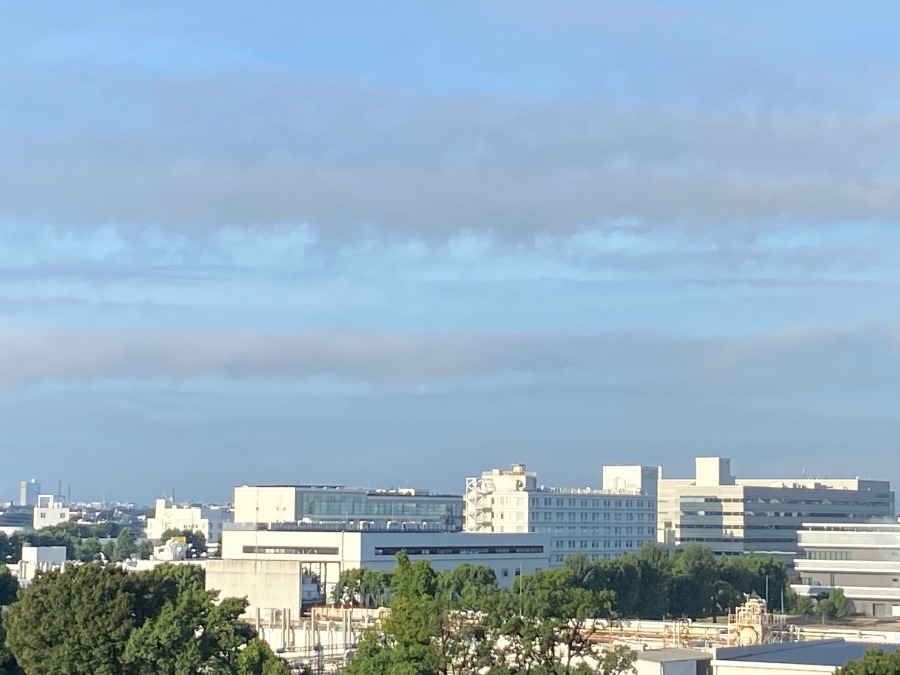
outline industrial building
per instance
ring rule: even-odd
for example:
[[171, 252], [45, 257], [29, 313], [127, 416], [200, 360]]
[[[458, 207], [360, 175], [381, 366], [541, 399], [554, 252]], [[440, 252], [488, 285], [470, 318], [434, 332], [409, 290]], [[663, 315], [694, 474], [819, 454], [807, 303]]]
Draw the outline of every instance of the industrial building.
[[146, 530], [147, 538], [155, 542], [161, 542], [163, 533], [169, 530], [200, 532], [205, 538], [207, 542], [214, 543], [218, 541], [225, 523], [233, 522], [233, 511], [230, 507], [214, 505], [207, 506], [189, 503], [183, 504], [175, 504], [169, 499], [156, 499], [155, 505], [154, 516], [147, 519]]
[[730, 460], [722, 457], [697, 457], [695, 461], [695, 477], [686, 479], [659, 478], [657, 482], [659, 510], [658, 519], [658, 541], [676, 547], [693, 542], [705, 544], [719, 554], [754, 552], [772, 555], [790, 564], [798, 554], [797, 531], [804, 523], [821, 522], [852, 523], [893, 516], [895, 497], [889, 481], [860, 479], [788, 478], [739, 479], [732, 476]]
[[459, 495], [432, 494], [428, 491], [414, 488], [381, 489], [350, 488], [342, 486], [302, 485], [277, 485], [249, 486], [245, 485], [234, 488], [234, 523], [312, 523], [351, 524], [355, 527], [371, 527], [377, 529], [408, 528], [437, 531], [461, 531], [463, 522], [463, 498]]
[[794, 567], [800, 578], [800, 583], [792, 587], [798, 594], [817, 597], [834, 588], [841, 588], [846, 598], [852, 602], [854, 612], [877, 617], [900, 617], [900, 525], [896, 522], [876, 523], [806, 523], [798, 533], [798, 543], [802, 553], [795, 559]]
[[654, 542], [656, 534], [656, 499], [652, 493], [634, 484], [633, 474], [657, 475], [656, 467], [610, 467], [610, 472], [604, 472], [604, 489], [548, 487], [537, 484], [537, 473], [528, 471], [523, 464], [514, 464], [510, 470], [492, 469], [467, 479], [465, 497], [465, 531], [475, 533], [539, 533], [549, 535], [551, 565], [558, 566], [571, 553], [585, 554], [590, 560], [609, 559], [627, 552], [636, 552], [646, 542]]

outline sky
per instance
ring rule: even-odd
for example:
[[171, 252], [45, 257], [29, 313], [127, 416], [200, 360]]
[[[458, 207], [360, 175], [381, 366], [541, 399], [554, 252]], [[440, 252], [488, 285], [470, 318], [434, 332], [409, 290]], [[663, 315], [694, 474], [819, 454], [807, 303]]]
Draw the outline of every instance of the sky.
[[461, 493], [466, 476], [523, 461], [547, 485], [598, 486], [603, 464], [662, 464], [665, 476], [691, 476], [694, 455], [728, 455], [738, 476], [854, 476], [900, 480], [900, 53], [897, 46], [900, 5], [892, 2], [526, 2], [0, 3], [0, 499], [12, 498], [22, 478], [70, 486], [73, 498], [229, 500], [234, 485], [273, 482], [420, 487]]

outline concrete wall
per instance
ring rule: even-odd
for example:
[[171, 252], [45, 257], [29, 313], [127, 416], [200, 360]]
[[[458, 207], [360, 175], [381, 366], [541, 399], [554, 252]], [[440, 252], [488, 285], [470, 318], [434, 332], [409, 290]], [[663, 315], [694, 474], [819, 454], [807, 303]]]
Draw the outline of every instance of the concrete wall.
[[219, 597], [246, 597], [249, 602], [245, 615], [248, 619], [255, 620], [257, 616], [257, 610], [268, 613], [272, 610], [288, 610], [293, 618], [301, 615], [301, 589], [302, 565], [299, 561], [277, 560], [212, 560], [208, 561], [206, 567], [206, 589], [220, 591]]
[[235, 488], [234, 495], [234, 523], [261, 523], [294, 522], [298, 519], [297, 490], [294, 486], [240, 486]]

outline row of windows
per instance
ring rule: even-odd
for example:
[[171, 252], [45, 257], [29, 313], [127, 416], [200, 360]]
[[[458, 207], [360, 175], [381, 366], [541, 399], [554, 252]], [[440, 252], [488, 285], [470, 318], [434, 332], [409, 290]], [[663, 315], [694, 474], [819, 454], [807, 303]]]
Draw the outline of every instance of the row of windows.
[[606, 549], [622, 549], [623, 547], [627, 549], [634, 549], [639, 547], [643, 542], [632, 540], [603, 540], [602, 542], [595, 540], [553, 540], [553, 548], [560, 549], [597, 549], [601, 548]]
[[680, 497], [680, 502], [697, 503], [711, 503], [764, 504], [783, 504], [816, 506], [827, 505], [883, 506], [892, 504], [891, 496], [883, 494], [877, 494], [864, 499], [859, 497], [845, 498], [838, 496], [828, 499], [803, 499], [781, 498], [730, 498], [687, 496]]
[[338, 548], [334, 547], [310, 547], [288, 546], [277, 547], [267, 546], [248, 546], [244, 545], [242, 550], [246, 554], [268, 554], [291, 555], [319, 555], [336, 556], [339, 552]]
[[[777, 511], [724, 511], [702, 510], [682, 510], [679, 512], [682, 517], [733, 517], [756, 518], [771, 518], [775, 517], [788, 518], [804, 518], [808, 517], [823, 518], [842, 518], [853, 517], [854, 514], [849, 514], [845, 511], [837, 512], [799, 512]], [[869, 514], [862, 514], [862, 517], [869, 517]]]
[[375, 547], [375, 555], [393, 556], [402, 551], [410, 555], [455, 555], [478, 554], [496, 554], [500, 555], [515, 554], [539, 554], [544, 552], [544, 547], [539, 545], [530, 546], [509, 546], [505, 547], [491, 546], [434, 547]]
[[763, 538], [745, 537], [678, 537], [680, 543], [689, 542], [696, 542], [707, 543], [712, 542], [717, 543], [766, 544], [783, 543], [796, 544], [796, 537], [791, 538], [779, 537]]
[[[622, 513], [612, 513], [606, 512], [602, 513], [594, 512], [590, 513], [586, 512], [577, 513], [573, 512], [555, 512], [555, 521], [579, 521], [584, 522], [589, 521], [594, 522], [598, 521], [609, 522], [613, 521], [640, 522], [646, 521], [651, 522], [655, 520], [654, 514], [634, 513], [630, 512]], [[544, 511], [542, 517], [544, 521], [554, 520], [554, 513], [549, 511]], [[535, 520], [540, 520], [541, 516], [540, 511], [533, 514]], [[517, 515], [517, 521], [522, 518]], [[499, 516], [503, 519], [503, 513]]]
[[852, 560], [851, 552], [847, 551], [814, 551], [807, 551], [807, 559], [814, 560]]
[[540, 506], [542, 501], [544, 507], [575, 507], [579, 506], [583, 508], [593, 507], [594, 508], [652, 508], [656, 506], [653, 500], [636, 498], [626, 499], [577, 499], [549, 498], [531, 497], [531, 506]]
[[639, 536], [644, 534], [651, 535], [655, 534], [655, 528], [651, 527], [615, 527], [605, 526], [602, 528], [569, 526], [567, 527], [541, 526], [540, 525], [530, 527], [531, 532], [553, 533], [562, 534], [564, 533], [573, 534], [579, 533], [596, 537], [613, 535], [635, 535]]

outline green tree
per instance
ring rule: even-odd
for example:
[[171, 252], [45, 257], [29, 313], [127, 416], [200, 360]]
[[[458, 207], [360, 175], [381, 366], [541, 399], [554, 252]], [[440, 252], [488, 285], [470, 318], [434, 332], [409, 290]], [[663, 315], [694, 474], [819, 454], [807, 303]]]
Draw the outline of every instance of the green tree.
[[129, 528], [123, 528], [119, 533], [116, 539], [113, 551], [112, 561], [117, 562], [123, 561], [136, 555], [138, 549], [136, 537], [133, 531]]
[[437, 579], [440, 597], [443, 603], [448, 607], [474, 610], [480, 608], [482, 601], [487, 597], [497, 592], [498, 588], [496, 575], [493, 569], [487, 566], [464, 563], [450, 571], [439, 574]]
[[15, 600], [19, 590], [19, 585], [17, 580], [9, 571], [8, 567], [4, 564], [0, 563], [0, 606], [6, 606], [11, 604]]
[[[162, 565], [149, 572], [127, 572], [115, 566], [86, 564], [40, 575], [23, 591], [4, 616], [8, 648], [28, 675], [88, 675], [207, 675], [285, 675], [282, 663], [253, 642], [257, 635], [250, 625], [239, 620], [247, 601], [230, 597], [217, 601], [216, 593], [204, 590], [204, 570], [192, 565]], [[252, 651], [242, 658], [243, 652], [252, 646]]]
[[696, 618], [712, 615], [716, 592], [716, 583], [719, 579], [717, 561], [710, 548], [695, 544], [690, 544], [673, 556], [672, 575], [670, 583], [670, 613], [676, 616], [687, 616]]
[[287, 664], [275, 655], [266, 642], [258, 638], [253, 638], [237, 656], [236, 664], [237, 668], [236, 675], [290, 675], [290, 669]]
[[538, 672], [550, 675], [568, 675], [574, 671], [574, 662], [586, 656], [599, 658], [600, 653], [588, 638], [596, 619], [610, 619], [613, 595], [610, 591], [585, 588], [585, 579], [578, 574], [584, 571], [577, 563], [570, 566], [517, 577], [511, 591], [499, 594], [495, 606], [486, 608], [490, 634], [506, 637], [506, 645], [495, 645], [500, 670], [514, 672]]
[[379, 635], [373, 631], [367, 634], [360, 644], [356, 654], [345, 671], [347, 675], [435, 675], [446, 671], [447, 664], [440, 651], [439, 635], [441, 624], [441, 616], [435, 596], [437, 588], [436, 576], [427, 561], [411, 562], [403, 551], [397, 554], [397, 566], [391, 580], [392, 592], [390, 616], [384, 621], [383, 634]]
[[125, 571], [89, 564], [67, 569], [64, 573], [57, 571], [41, 574], [23, 591], [4, 617], [8, 644], [18, 663], [30, 675], [119, 675], [127, 672], [122, 665], [122, 656], [138, 616], [137, 599], [141, 593], [139, 578]]
[[6, 643], [6, 631], [0, 621], [0, 675], [24, 675], [24, 673], [18, 665], [12, 653]]
[[822, 618], [823, 623], [827, 620], [846, 617], [850, 612], [850, 606], [849, 602], [846, 598], [842, 589], [839, 588], [830, 590], [827, 596], [821, 599], [815, 604], [815, 613]]
[[[670, 580], [671, 576], [671, 556], [663, 547], [655, 543], [648, 542], [643, 545], [636, 557], [640, 573], [641, 586], [638, 610], [635, 614], [638, 618], [659, 619], [664, 617], [667, 612]], [[617, 611], [622, 611], [617, 607]]]
[[90, 538], [79, 539], [75, 540], [73, 559], [83, 562], [93, 562], [99, 560], [100, 555], [102, 548], [100, 541], [97, 537], [88, 537]]
[[862, 659], [848, 662], [835, 671], [835, 675], [895, 675], [900, 672], [900, 651], [886, 652], [881, 649], [872, 649], [866, 651]]
[[387, 606], [391, 593], [391, 574], [387, 572], [362, 568], [341, 571], [338, 581], [332, 591], [332, 598], [336, 602], [368, 607]]
[[804, 616], [811, 616], [816, 613], [815, 609], [816, 607], [815, 603], [810, 597], [803, 595], [805, 596], [797, 596], [790, 609], [792, 613]]

